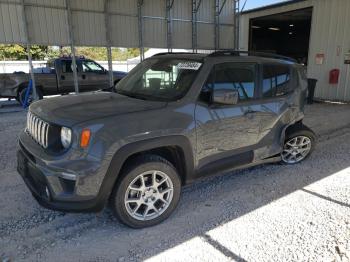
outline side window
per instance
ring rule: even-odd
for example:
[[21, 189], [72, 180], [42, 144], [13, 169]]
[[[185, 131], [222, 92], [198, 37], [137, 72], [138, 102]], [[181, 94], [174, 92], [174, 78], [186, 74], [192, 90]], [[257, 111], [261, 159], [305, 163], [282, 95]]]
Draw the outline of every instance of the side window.
[[69, 60], [61, 60], [62, 72], [65, 73], [72, 73], [72, 62]]
[[291, 91], [290, 86], [290, 73], [291, 71], [289, 66], [285, 65], [270, 64], [266, 64], [264, 65], [263, 66], [263, 80], [262, 93], [263, 97], [275, 97], [282, 96], [289, 93]]
[[214, 70], [215, 70], [214, 74], [213, 89], [219, 89], [223, 88], [228, 89], [234, 89], [238, 91], [239, 95], [239, 101], [245, 101], [250, 100], [254, 98], [255, 88], [255, 65], [251, 64], [244, 65], [237, 63], [222, 63], [224, 64], [219, 64], [215, 66]]
[[104, 69], [98, 64], [92, 61], [86, 60], [88, 61], [83, 61], [82, 64], [83, 72], [87, 72], [102, 73], [104, 72]]

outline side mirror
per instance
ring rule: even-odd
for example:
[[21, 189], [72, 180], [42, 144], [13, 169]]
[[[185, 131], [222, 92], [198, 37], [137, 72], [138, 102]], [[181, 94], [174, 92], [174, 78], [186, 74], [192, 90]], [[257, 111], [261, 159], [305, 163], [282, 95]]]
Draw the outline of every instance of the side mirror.
[[238, 103], [239, 94], [237, 90], [235, 90], [222, 88], [220, 89], [214, 89], [213, 91], [212, 98], [212, 102], [215, 104], [230, 105], [234, 105]]

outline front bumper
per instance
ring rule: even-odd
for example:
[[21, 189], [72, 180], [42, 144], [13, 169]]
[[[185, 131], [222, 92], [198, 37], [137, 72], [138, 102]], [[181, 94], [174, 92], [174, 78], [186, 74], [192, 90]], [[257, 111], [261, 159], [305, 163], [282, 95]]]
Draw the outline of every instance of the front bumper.
[[[106, 171], [100, 167], [98, 161], [86, 161], [86, 159], [68, 161], [73, 163], [77, 168], [77, 178], [73, 180], [62, 176], [63, 168], [57, 168], [57, 164], [54, 166], [55, 161], [43, 162], [41, 158], [36, 157], [26, 149], [21, 140], [26, 137], [22, 134], [19, 144], [19, 149], [17, 153], [17, 169], [22, 178], [36, 200], [43, 206], [50, 209], [62, 211], [81, 212], [96, 212], [102, 210], [105, 204], [109, 194], [106, 190], [102, 190], [101, 184]], [[72, 172], [71, 166], [67, 172]], [[55, 162], [63, 162], [61, 160]], [[62, 166], [68, 166], [67, 164]]]

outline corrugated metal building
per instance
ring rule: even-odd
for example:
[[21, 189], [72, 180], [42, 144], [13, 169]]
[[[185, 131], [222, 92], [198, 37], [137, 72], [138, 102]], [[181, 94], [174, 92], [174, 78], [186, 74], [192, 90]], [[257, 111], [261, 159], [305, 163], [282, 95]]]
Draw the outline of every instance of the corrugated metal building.
[[[263, 29], [262, 26], [253, 25], [255, 20], [259, 24], [269, 25], [269, 28], [272, 34], [273, 30], [282, 32], [283, 28], [279, 28], [278, 22], [283, 20], [288, 23], [292, 27], [296, 27], [289, 21], [297, 21], [295, 11], [302, 10], [300, 11], [310, 10], [311, 18], [311, 27], [308, 44], [307, 61], [307, 73], [309, 78], [316, 78], [318, 81], [314, 97], [324, 100], [345, 101], [350, 102], [350, 71], [349, 67], [350, 53], [350, 0], [295, 0], [251, 10], [242, 13], [240, 24], [240, 44], [239, 46], [241, 50], [256, 50], [256, 46], [253, 42], [255, 32]], [[340, 74], [338, 84], [329, 84], [329, 72], [333, 69], [339, 69]], [[287, 45], [295, 45], [299, 44], [292, 41], [281, 42], [281, 50], [291, 48]], [[294, 28], [288, 28], [285, 34], [290, 34], [290, 37], [295, 37]], [[266, 41], [270, 40], [265, 38], [265, 49], [267, 49]], [[271, 48], [270, 51], [276, 50], [276, 48]], [[271, 24], [273, 20], [277, 24]], [[270, 24], [266, 23], [270, 20]]]
[[[109, 84], [113, 86], [112, 61], [112, 47], [139, 47], [141, 52], [141, 58], [144, 58], [144, 48], [166, 48], [170, 51], [174, 49], [191, 49], [195, 52], [201, 49], [218, 49], [237, 48], [238, 42], [234, 35], [238, 35], [238, 20], [236, 14], [239, 9], [239, 0], [0, 0], [0, 44], [26, 44], [32, 83], [35, 88], [35, 79], [29, 49], [32, 44], [65, 46], [70, 45], [72, 54], [72, 64], [75, 68], [75, 46], [106, 46], [109, 65]], [[73, 68], [74, 83], [76, 92], [79, 92], [77, 71]], [[36, 97], [36, 92], [34, 87], [34, 97]]]
[[27, 25], [28, 36], [30, 44], [55, 45], [70, 45], [69, 22], [68, 16], [71, 16], [74, 46], [97, 46], [134, 47], [170, 48], [187, 49], [214, 49], [233, 48], [234, 42], [234, 8], [238, 0], [93, 0], [0, 0], [0, 43], [27, 43], [24, 25]]

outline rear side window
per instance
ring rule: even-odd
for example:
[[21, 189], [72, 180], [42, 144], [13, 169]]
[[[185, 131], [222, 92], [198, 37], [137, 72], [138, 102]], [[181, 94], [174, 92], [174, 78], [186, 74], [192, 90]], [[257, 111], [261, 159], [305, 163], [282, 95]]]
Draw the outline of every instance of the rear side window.
[[288, 94], [291, 90], [290, 79], [291, 71], [289, 66], [285, 65], [269, 64], [265, 64], [263, 67], [263, 78], [262, 97], [275, 97], [282, 96]]

